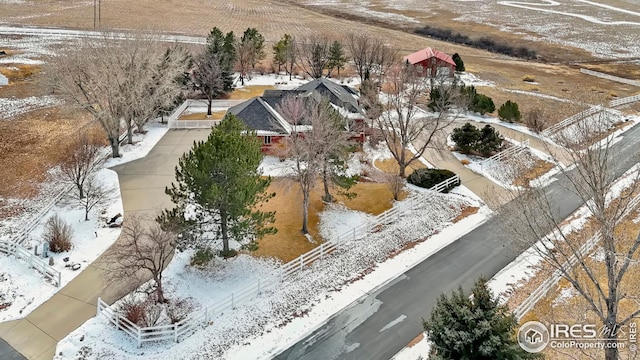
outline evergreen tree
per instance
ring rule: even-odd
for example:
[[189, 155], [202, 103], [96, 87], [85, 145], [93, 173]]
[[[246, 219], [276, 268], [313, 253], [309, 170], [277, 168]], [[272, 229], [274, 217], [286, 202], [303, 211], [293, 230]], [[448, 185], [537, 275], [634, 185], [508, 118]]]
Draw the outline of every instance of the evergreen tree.
[[463, 61], [457, 52], [452, 55], [452, 59], [455, 63], [456, 64], [455, 71], [460, 72], [464, 72], [465, 70], [464, 62]]
[[255, 65], [266, 57], [264, 50], [264, 44], [265, 40], [262, 34], [255, 28], [247, 28], [243, 34], [241, 39], [241, 43], [246, 43], [250, 44], [251, 51], [250, 62], [252, 68], [255, 68]]
[[504, 139], [502, 137], [495, 129], [495, 128], [489, 125], [485, 125], [481, 131], [481, 137], [476, 147], [476, 150], [485, 156], [490, 156], [492, 152], [499, 150], [502, 145]]
[[233, 69], [236, 61], [235, 40], [235, 36], [233, 32], [229, 32], [225, 34], [215, 26], [211, 31], [207, 38], [207, 43], [205, 51], [210, 53], [209, 58], [217, 58], [223, 74], [223, 92], [227, 93], [232, 91], [234, 87]]
[[262, 212], [255, 209], [258, 205], [274, 196], [265, 192], [272, 179], [260, 176], [258, 167], [262, 159], [261, 144], [253, 132], [247, 130], [243, 123], [233, 115], [228, 114], [218, 126], [214, 127], [206, 141], [195, 142], [193, 148], [182, 156], [176, 169], [176, 182], [165, 190], [175, 205], [172, 210], [165, 210], [158, 220], [162, 225], [171, 226], [181, 224], [188, 236], [182, 236], [181, 247], [210, 248], [213, 241], [222, 240], [222, 256], [228, 256], [234, 253], [229, 248], [229, 240], [235, 240], [251, 250], [256, 248], [257, 240], [266, 234], [275, 233], [276, 229], [269, 226], [275, 219], [274, 212]]
[[521, 119], [521, 114], [518, 107], [518, 104], [509, 100], [499, 108], [498, 113], [500, 119], [511, 123], [515, 122], [519, 122]]
[[473, 125], [469, 123], [465, 123], [461, 128], [454, 128], [451, 138], [456, 145], [457, 150], [462, 153], [467, 154], [471, 152], [471, 150], [475, 150], [477, 145], [481, 138], [481, 133], [478, 128]]
[[442, 293], [433, 309], [428, 320], [423, 320], [423, 325], [428, 335], [431, 346], [431, 352], [429, 358], [433, 360], [460, 360], [464, 359], [491, 360], [499, 359], [504, 360], [537, 359], [541, 355], [528, 353], [517, 344], [515, 331], [518, 321], [505, 305], [500, 305], [487, 286], [485, 279], [480, 278], [476, 282], [470, 294], [466, 293], [460, 288], [448, 297]]
[[480, 113], [482, 115], [496, 111], [495, 104], [491, 98], [483, 94], [477, 94], [474, 99], [473, 111]]
[[347, 58], [344, 51], [342, 43], [338, 42], [339, 41], [334, 41], [331, 45], [329, 49], [329, 57], [327, 67], [329, 71], [327, 76], [329, 77], [332, 71], [336, 68], [338, 76], [339, 76], [341, 68], [342, 70], [347, 61]]
[[277, 66], [278, 74], [281, 70], [281, 66], [287, 64], [287, 57], [288, 47], [291, 40], [291, 35], [285, 34], [277, 43], [273, 45], [272, 49], [273, 49], [273, 61]]

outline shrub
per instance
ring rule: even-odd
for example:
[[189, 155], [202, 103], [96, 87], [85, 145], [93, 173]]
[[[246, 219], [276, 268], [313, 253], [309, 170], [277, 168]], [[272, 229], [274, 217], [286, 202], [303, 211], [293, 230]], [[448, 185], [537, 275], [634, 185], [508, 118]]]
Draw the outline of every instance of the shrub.
[[214, 258], [214, 253], [211, 249], [207, 248], [203, 249], [198, 249], [195, 253], [191, 259], [190, 264], [192, 266], [200, 267], [205, 266]]
[[458, 72], [464, 72], [465, 70], [464, 62], [463, 61], [457, 52], [452, 55], [452, 60], [455, 62], [456, 66], [455, 70]]
[[55, 214], [48, 219], [45, 225], [44, 235], [44, 239], [49, 245], [50, 252], [59, 253], [71, 250], [73, 244], [71, 243], [72, 233], [72, 227], [64, 221], [59, 215]]
[[503, 104], [498, 111], [499, 118], [504, 121], [511, 122], [509, 123], [518, 122], [521, 120], [521, 116], [520, 112], [518, 108], [518, 104], [509, 100]]
[[166, 306], [166, 313], [172, 324], [179, 322], [186, 318], [193, 310], [193, 304], [190, 298], [180, 299], [169, 300]]
[[463, 91], [467, 98], [468, 104], [468, 110], [479, 113], [482, 115], [495, 111], [495, 104], [491, 98], [483, 94], [478, 93], [473, 85], [468, 87], [464, 87]]
[[525, 75], [524, 77], [523, 75], [522, 81], [527, 82], [535, 82], [535, 77], [532, 75]]
[[526, 125], [533, 130], [538, 133], [542, 131], [546, 127], [547, 123], [547, 114], [545, 114], [543, 110], [537, 107], [534, 107], [525, 113], [523, 118], [525, 125]]
[[164, 311], [164, 307], [163, 304], [156, 304], [152, 299], [148, 299], [143, 305], [143, 312], [144, 326], [148, 327], [152, 327], [157, 325]]
[[464, 165], [469, 165], [470, 163], [471, 162], [467, 159], [462, 159], [460, 162]]
[[473, 125], [469, 123], [465, 123], [461, 128], [454, 128], [452, 136], [452, 139], [456, 145], [457, 150], [463, 153], [467, 154], [474, 150], [480, 140], [481, 136], [481, 132]]
[[[407, 177], [407, 181], [412, 184], [420, 187], [429, 189], [438, 184], [452, 177], [456, 176], [456, 174], [449, 170], [443, 169], [416, 169], [412, 174]], [[442, 192], [448, 192], [454, 187], [459, 185], [459, 182], [452, 184], [446, 189]]]
[[120, 311], [121, 315], [131, 322], [139, 326], [144, 326], [145, 322], [145, 309], [147, 302], [137, 300], [129, 299], [123, 301], [120, 307]]

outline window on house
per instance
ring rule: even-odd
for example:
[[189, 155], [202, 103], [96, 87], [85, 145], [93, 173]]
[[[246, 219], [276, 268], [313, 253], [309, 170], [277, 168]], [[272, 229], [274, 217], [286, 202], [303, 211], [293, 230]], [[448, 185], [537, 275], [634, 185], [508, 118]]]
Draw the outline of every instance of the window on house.
[[266, 145], [273, 143], [272, 142], [271, 136], [264, 136], [263, 139], [263, 144], [267, 144]]

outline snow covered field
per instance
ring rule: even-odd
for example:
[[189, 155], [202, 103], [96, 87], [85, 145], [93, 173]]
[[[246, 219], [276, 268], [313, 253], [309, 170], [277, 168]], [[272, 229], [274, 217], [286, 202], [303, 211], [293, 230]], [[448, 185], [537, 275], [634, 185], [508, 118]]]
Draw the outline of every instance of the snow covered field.
[[[59, 254], [49, 253], [54, 260], [54, 267], [61, 272], [61, 287], [57, 287], [46, 281], [36, 270], [29, 268], [25, 262], [14, 257], [0, 254], [0, 303], [12, 303], [7, 307], [0, 310], [0, 322], [21, 318], [25, 316], [56, 293], [63, 286], [67, 284], [106, 250], [120, 236], [120, 229], [103, 227], [104, 219], [123, 213], [123, 209], [117, 173], [106, 168], [98, 171], [97, 176], [105, 188], [109, 189], [113, 199], [107, 207], [91, 211], [88, 221], [84, 221], [84, 211], [66, 203], [65, 199], [57, 204], [41, 218], [37, 226], [28, 236], [32, 246], [41, 244], [45, 221], [55, 214], [60, 215], [73, 229], [73, 247], [71, 251]], [[167, 130], [166, 126], [155, 123], [147, 125], [148, 132], [144, 135], [137, 134], [133, 137], [137, 144], [122, 146], [122, 158], [110, 159], [105, 163], [107, 167], [113, 166], [144, 157], [162, 137]], [[10, 229], [19, 229], [26, 219], [24, 218], [4, 219], [3, 226]], [[81, 270], [75, 271], [64, 267], [63, 258], [69, 257], [69, 263], [81, 263]], [[24, 205], [36, 208], [47, 201], [46, 197]], [[50, 196], [56, 191], [49, 191], [44, 193]], [[58, 187], [50, 189], [61, 189], [59, 180]]]

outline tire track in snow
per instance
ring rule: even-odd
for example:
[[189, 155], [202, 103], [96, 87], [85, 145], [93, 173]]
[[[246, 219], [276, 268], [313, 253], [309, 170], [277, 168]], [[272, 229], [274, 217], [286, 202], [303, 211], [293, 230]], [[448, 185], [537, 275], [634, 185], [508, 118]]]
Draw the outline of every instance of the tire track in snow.
[[[537, 0], [540, 2], [510, 1], [498, 1], [497, 4], [508, 6], [542, 12], [550, 13], [578, 18], [593, 23], [603, 25], [627, 25], [640, 26], [640, 22], [626, 21], [606, 21], [593, 16], [574, 13], [550, 9], [545, 7], [554, 7], [563, 5], [562, 3], [552, 0]], [[586, 0], [575, 0], [577, 1], [594, 6], [605, 8], [610, 10], [629, 14], [637, 16], [640, 16], [640, 13], [629, 10], [619, 8]]]

